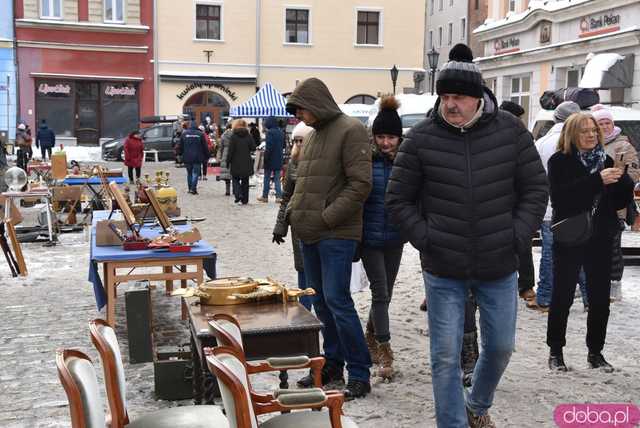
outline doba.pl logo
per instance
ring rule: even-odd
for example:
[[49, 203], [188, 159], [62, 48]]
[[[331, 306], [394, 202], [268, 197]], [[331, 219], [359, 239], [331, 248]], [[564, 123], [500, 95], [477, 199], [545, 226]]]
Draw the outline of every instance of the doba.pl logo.
[[590, 404], [577, 404], [564, 404], [557, 406], [554, 412], [554, 420], [559, 428], [635, 428], [640, 422], [640, 408], [634, 405], [625, 403], [617, 404], [613, 403], [601, 404], [590, 403]]

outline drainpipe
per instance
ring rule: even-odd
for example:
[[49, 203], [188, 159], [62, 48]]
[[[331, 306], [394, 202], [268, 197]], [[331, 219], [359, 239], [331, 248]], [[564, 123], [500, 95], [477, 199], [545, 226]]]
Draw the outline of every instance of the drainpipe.
[[[13, 2], [13, 33], [14, 63], [15, 75], [14, 82], [16, 90], [15, 94], [16, 112], [16, 121], [20, 116], [20, 98], [19, 83], [20, 81], [18, 51], [18, 46], [16, 29], [17, 9], [17, 0]], [[20, 17], [21, 19], [23, 16], [23, 10]], [[9, 134], [10, 129], [6, 130]], [[15, 122], [13, 125], [16, 126]]]
[[159, 75], [158, 52], [158, 23], [157, 8], [158, 4], [157, 0], [153, 0], [153, 59], [154, 91], [154, 115], [159, 115]]
[[256, 0], [256, 92], [259, 87], [260, 79], [260, 74], [261, 52], [261, 0]]

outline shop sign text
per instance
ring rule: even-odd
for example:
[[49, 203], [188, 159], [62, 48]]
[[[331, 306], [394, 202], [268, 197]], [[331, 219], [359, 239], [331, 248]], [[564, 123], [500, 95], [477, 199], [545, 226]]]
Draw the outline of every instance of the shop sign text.
[[124, 86], [118, 87], [110, 85], [107, 85], [104, 90], [105, 95], [112, 96], [136, 96], [136, 88], [134, 87]]
[[62, 84], [50, 85], [46, 83], [41, 83], [38, 87], [38, 92], [45, 95], [52, 94], [62, 94], [66, 95], [70, 94], [71, 90], [71, 86], [66, 84]]
[[506, 39], [501, 39], [495, 40], [494, 45], [494, 49], [498, 52], [507, 50], [511, 51], [519, 49], [520, 39], [515, 37], [511, 37]]
[[608, 27], [620, 25], [620, 15], [606, 14], [601, 16], [595, 17], [583, 17], [580, 23], [580, 28], [581, 32], [588, 32]]
[[185, 86], [185, 87], [177, 96], [178, 99], [182, 100], [187, 94], [195, 89], [205, 89], [203, 88], [211, 89], [215, 88], [225, 93], [230, 98], [235, 102], [238, 98], [237, 94], [228, 87], [224, 85], [217, 83], [195, 81]]

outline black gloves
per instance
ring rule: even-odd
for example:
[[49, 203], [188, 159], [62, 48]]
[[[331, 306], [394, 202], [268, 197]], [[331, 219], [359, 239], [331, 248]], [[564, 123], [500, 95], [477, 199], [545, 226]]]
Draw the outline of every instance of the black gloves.
[[272, 242], [277, 244], [279, 245], [285, 242], [284, 237], [281, 235], [274, 233], [273, 234]]

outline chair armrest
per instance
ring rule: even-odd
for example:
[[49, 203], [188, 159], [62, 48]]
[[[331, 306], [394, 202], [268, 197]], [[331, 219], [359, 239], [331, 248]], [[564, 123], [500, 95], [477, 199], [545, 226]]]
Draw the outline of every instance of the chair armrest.
[[278, 398], [285, 395], [296, 394], [307, 393], [312, 392], [316, 393], [317, 392], [326, 393], [320, 388], [311, 388], [307, 389], [280, 389], [276, 390], [272, 393], [274, 398]]
[[306, 408], [314, 406], [322, 406], [327, 404], [326, 401], [327, 397], [323, 391], [315, 389], [313, 390], [295, 393], [288, 393], [279, 395], [276, 400], [282, 407], [289, 408]]
[[283, 369], [304, 368], [309, 366], [310, 358], [307, 356], [301, 355], [303, 356], [279, 357], [266, 358], [266, 363], [275, 369]]

